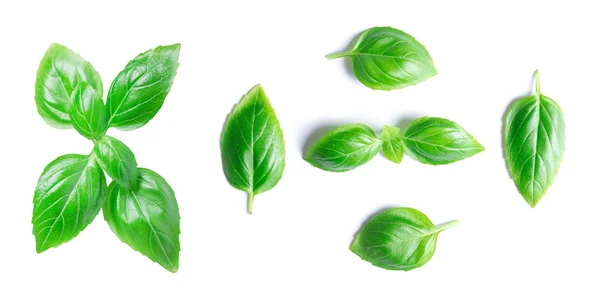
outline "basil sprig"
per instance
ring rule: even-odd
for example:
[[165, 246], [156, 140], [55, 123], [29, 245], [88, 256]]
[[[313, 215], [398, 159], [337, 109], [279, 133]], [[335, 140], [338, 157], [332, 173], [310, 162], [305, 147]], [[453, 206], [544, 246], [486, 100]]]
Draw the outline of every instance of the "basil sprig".
[[410, 157], [422, 163], [434, 165], [447, 164], [459, 161], [472, 156], [484, 150], [484, 148], [476, 139], [457, 123], [446, 119], [434, 117], [421, 117], [411, 122], [406, 130], [402, 135], [399, 128], [386, 125], [378, 138], [371, 128], [362, 124], [355, 124], [345, 125], [337, 128], [320, 139], [306, 154], [305, 159], [314, 166], [327, 171], [336, 172], [343, 172], [351, 170], [368, 162], [381, 150], [386, 158], [395, 163], [400, 163], [405, 153]]
[[562, 110], [556, 102], [540, 92], [540, 84], [539, 71], [535, 72], [536, 91], [534, 95], [524, 97], [515, 101], [508, 109], [505, 115], [504, 126], [504, 152], [509, 172], [519, 192], [531, 207], [535, 207], [552, 184], [559, 170], [565, 150], [565, 123]]
[[402, 31], [389, 27], [374, 27], [363, 32], [354, 46], [351, 50], [331, 54], [326, 57], [332, 59], [344, 57], [351, 57], [354, 73], [359, 81], [369, 88], [380, 90], [386, 90], [399, 89], [422, 82], [436, 75], [437, 71], [433, 64], [433, 60], [425, 47], [410, 35]]
[[[61, 45], [52, 43], [42, 60], [37, 74], [35, 98], [39, 113], [48, 124], [58, 128], [74, 128], [83, 136], [93, 141], [95, 145], [90, 155], [67, 155], [59, 157], [47, 166], [40, 177], [35, 191], [32, 222], [38, 254], [60, 245], [77, 236], [98, 214], [101, 208], [111, 229], [122, 241], [172, 272], [178, 270], [180, 218], [176, 199], [170, 186], [160, 175], [148, 169], [139, 168], [133, 152], [122, 142], [105, 134], [109, 127], [125, 130], [139, 128], [151, 120], [157, 113], [170, 89], [177, 69], [180, 45], [161, 46], [138, 55], [117, 77], [109, 89], [107, 105], [102, 101], [103, 92], [100, 77], [91, 64], [69, 49]], [[107, 188], [105, 172], [114, 180]]]

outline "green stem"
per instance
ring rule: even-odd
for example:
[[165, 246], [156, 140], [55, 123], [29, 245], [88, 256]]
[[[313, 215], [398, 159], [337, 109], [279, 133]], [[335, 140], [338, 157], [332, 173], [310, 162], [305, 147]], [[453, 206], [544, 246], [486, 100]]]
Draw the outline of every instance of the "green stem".
[[247, 212], [250, 214], [252, 214], [253, 208], [254, 199], [254, 195], [253, 193], [249, 193], [248, 195]]
[[338, 52], [330, 54], [325, 57], [328, 59], [335, 59], [351, 55], [354, 53], [351, 51], [344, 51], [342, 52]]
[[540, 77], [539, 70], [536, 70], [535, 73], [535, 78], [536, 94], [539, 95], [540, 95]]
[[440, 225], [438, 226], [436, 226], [438, 231], [439, 232], [440, 232], [449, 228], [457, 225], [461, 223], [460, 222], [459, 220], [454, 220]]

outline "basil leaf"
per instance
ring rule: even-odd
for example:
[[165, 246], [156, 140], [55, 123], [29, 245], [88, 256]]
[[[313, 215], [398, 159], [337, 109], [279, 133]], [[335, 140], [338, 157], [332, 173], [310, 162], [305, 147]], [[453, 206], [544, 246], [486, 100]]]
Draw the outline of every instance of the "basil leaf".
[[444, 230], [459, 223], [459, 221], [453, 221], [437, 227], [420, 211], [410, 208], [392, 208], [378, 214], [366, 223], [356, 236], [351, 246], [350, 250], [366, 261], [378, 267], [390, 270], [402, 270], [406, 271], [421, 267], [430, 260], [435, 251], [438, 234]]
[[378, 138], [372, 129], [363, 124], [351, 124], [339, 127], [329, 133], [319, 140], [306, 154], [305, 160], [314, 166], [326, 171], [337, 172], [343, 172], [351, 170], [366, 163], [376, 156], [380, 149], [382, 141]]
[[99, 95], [103, 95], [103, 89], [101, 79], [99, 75], [89, 62], [86, 61], [80, 56], [71, 50], [59, 44], [51, 44], [41, 61], [37, 74], [35, 88], [35, 99], [38, 111], [42, 118], [50, 125], [57, 128], [72, 128], [69, 115], [72, 99], [72, 93], [80, 83], [85, 82], [92, 86]]
[[285, 164], [285, 146], [282, 132], [274, 111], [262, 87], [258, 85], [249, 91], [235, 107], [225, 123], [221, 143], [221, 152], [224, 174], [231, 185], [248, 193], [248, 213], [252, 214], [254, 195], [267, 191], [274, 187], [281, 179]]
[[326, 57], [332, 59], [349, 56], [352, 60], [354, 72], [359, 81], [368, 87], [378, 90], [386, 90], [399, 89], [425, 81], [437, 74], [431, 57], [426, 48], [410, 35], [402, 31], [389, 27], [374, 27], [363, 32], [352, 50], [331, 54]]
[[536, 95], [525, 97], [516, 101], [509, 107], [505, 116], [504, 127], [504, 149], [508, 170], [520, 193], [531, 207], [535, 207], [551, 185], [558, 172], [565, 150], [565, 123], [563, 114], [559, 106], [556, 102], [540, 93], [540, 87], [539, 72], [536, 71]]
[[127, 64], [124, 70], [120, 72], [113, 82], [109, 90], [107, 100], [107, 106], [110, 115], [109, 126], [124, 130], [131, 130], [141, 127], [150, 121], [156, 114], [163, 104], [166, 97], [169, 92], [179, 65], [178, 60], [180, 49], [180, 44], [165, 46], [160, 46], [139, 55]]
[[406, 152], [410, 157], [422, 163], [436, 165], [452, 163], [472, 156], [484, 150], [484, 148], [480, 143], [458, 124], [452, 121], [446, 119], [433, 117], [423, 117], [415, 120], [410, 124], [404, 134], [403, 139]]
[[170, 271], [175, 273], [178, 269], [180, 245], [179, 241], [180, 227], [180, 217], [177, 202], [173, 191], [165, 179], [151, 170], [139, 168], [138, 173], [137, 184], [130, 190], [120, 186], [114, 181], [109, 185], [107, 199], [103, 207], [104, 217], [112, 230], [120, 240]]
[[38, 181], [34, 196], [33, 216], [32, 220], [33, 230], [36, 240], [36, 251], [40, 253], [50, 248], [55, 247], [70, 240], [76, 236], [91, 223], [101, 208], [106, 188], [106, 182], [104, 174], [92, 156], [76, 155], [64, 155], [56, 159], [45, 168]]
[[402, 162], [404, 151], [400, 131], [400, 129], [396, 127], [392, 127], [385, 125], [380, 137], [383, 142], [382, 145], [382, 151], [385, 157], [391, 161], [398, 164]]
[[108, 120], [105, 106], [100, 95], [99, 96], [92, 86], [84, 82], [79, 84], [73, 93], [73, 104], [71, 107], [69, 114], [71, 120], [74, 128], [83, 136], [89, 139], [96, 140], [100, 139], [106, 131], [107, 127], [107, 120]]
[[121, 186], [129, 190], [132, 189], [137, 181], [138, 175], [137, 162], [133, 153], [124, 143], [110, 136], [105, 136], [95, 144], [94, 152], [101, 167], [109, 176]]

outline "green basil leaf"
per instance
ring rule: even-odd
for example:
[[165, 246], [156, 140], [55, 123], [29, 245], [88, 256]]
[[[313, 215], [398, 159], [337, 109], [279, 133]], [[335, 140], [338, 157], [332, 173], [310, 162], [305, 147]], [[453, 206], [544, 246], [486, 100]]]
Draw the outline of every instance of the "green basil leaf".
[[225, 123], [221, 143], [221, 152], [224, 174], [231, 185], [238, 189], [248, 193], [248, 213], [252, 213], [254, 195], [267, 191], [274, 187], [281, 179], [285, 164], [285, 146], [282, 132], [274, 111], [262, 87], [258, 85], [249, 91], [235, 107]]
[[420, 211], [410, 208], [392, 208], [378, 214], [366, 223], [356, 236], [351, 246], [350, 250], [366, 261], [378, 267], [390, 270], [402, 270], [406, 271], [421, 267], [430, 260], [435, 251], [438, 234], [444, 230], [459, 223], [459, 221], [453, 221], [437, 227]]
[[386, 90], [399, 89], [425, 81], [437, 74], [431, 57], [426, 48], [410, 35], [402, 31], [389, 27], [374, 27], [362, 33], [352, 50], [327, 55], [329, 59], [344, 57], [351, 57], [355, 76], [366, 86], [378, 90]]
[[472, 156], [484, 150], [484, 148], [480, 143], [458, 124], [452, 121], [446, 119], [433, 117], [423, 117], [415, 120], [410, 124], [404, 134], [403, 139], [406, 153], [412, 158], [422, 163], [436, 165], [452, 163]]
[[508, 170], [520, 193], [531, 207], [535, 207], [551, 185], [558, 172], [565, 150], [565, 123], [562, 111], [556, 102], [540, 93], [539, 74], [536, 70], [536, 95], [525, 97], [516, 101], [509, 107], [505, 116], [504, 127], [504, 149]]
[[76, 236], [89, 225], [98, 213], [102, 205], [106, 189], [106, 182], [104, 174], [92, 156], [78, 155], [64, 155], [56, 159], [47, 166], [40, 177], [35, 192], [32, 222], [33, 226], [33, 233], [36, 239], [36, 251], [40, 253], [50, 248], [55, 247], [70, 240]]
[[103, 89], [101, 79], [99, 75], [89, 62], [85, 61], [82, 57], [64, 46], [57, 44], [51, 44], [41, 61], [37, 74], [35, 88], [35, 99], [39, 114], [50, 125], [57, 128], [72, 128], [69, 115], [72, 99], [72, 93], [80, 83], [85, 82], [92, 86], [99, 95], [103, 95]]
[[71, 107], [69, 114], [70, 118], [75, 129], [83, 136], [89, 139], [96, 140], [100, 139], [104, 134], [106, 132], [108, 119], [106, 109], [101, 97], [90, 84], [83, 82], [73, 91], [73, 104]]
[[138, 175], [137, 162], [133, 153], [124, 143], [110, 136], [105, 136], [95, 144], [94, 152], [101, 167], [109, 176], [121, 186], [129, 190], [132, 189], [137, 181]]
[[174, 272], [178, 271], [180, 244], [179, 240], [180, 228], [180, 217], [177, 202], [173, 190], [163, 177], [148, 169], [139, 168], [138, 173], [138, 179], [134, 189], [130, 190], [120, 186], [114, 181], [109, 185], [107, 199], [103, 207], [104, 217], [112, 230], [120, 240], [170, 271]]
[[376, 156], [380, 149], [382, 141], [379, 139], [372, 129], [363, 124], [351, 124], [339, 127], [326, 135], [317, 142], [306, 154], [305, 160], [316, 167], [327, 171], [336, 172], [343, 172], [351, 170], [364, 164]]
[[391, 161], [398, 164], [402, 162], [404, 151], [401, 136], [399, 128], [385, 125], [380, 137], [383, 142], [382, 145], [382, 151], [385, 157]]
[[107, 100], [107, 106], [110, 115], [109, 126], [124, 130], [131, 130], [141, 127], [147, 123], [157, 114], [170, 90], [179, 65], [178, 61], [180, 49], [180, 44], [165, 46], [160, 46], [139, 55], [131, 61], [127, 65], [118, 75], [113, 82], [109, 90]]

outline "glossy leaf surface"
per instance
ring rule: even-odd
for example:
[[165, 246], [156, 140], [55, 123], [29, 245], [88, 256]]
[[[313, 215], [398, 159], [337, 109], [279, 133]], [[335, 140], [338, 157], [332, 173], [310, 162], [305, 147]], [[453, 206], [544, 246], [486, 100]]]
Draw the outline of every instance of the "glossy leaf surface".
[[73, 104], [71, 107], [69, 115], [74, 128], [83, 136], [89, 139], [96, 140], [100, 139], [104, 134], [107, 128], [107, 121], [108, 121], [106, 109], [101, 97], [94, 89], [92, 86], [86, 83], [80, 83], [73, 93]]
[[536, 94], [516, 100], [509, 108], [505, 116], [504, 129], [504, 149], [508, 170], [520, 193], [531, 207], [535, 207], [551, 185], [558, 172], [565, 150], [565, 123], [562, 111], [556, 102], [540, 93], [539, 84], [539, 73], [536, 72]]
[[262, 87], [258, 85], [249, 91], [235, 107], [225, 123], [221, 143], [221, 152], [223, 168], [226, 178], [233, 187], [248, 192], [248, 213], [252, 212], [254, 196], [269, 190], [275, 186], [281, 179], [285, 163], [285, 149], [283, 135], [274, 111]]
[[403, 136], [403, 140], [406, 153], [412, 158], [422, 163], [436, 165], [452, 163], [472, 156], [484, 150], [483, 146], [461, 126], [454, 122], [446, 119], [434, 117], [423, 117], [415, 120], [409, 125]]
[[92, 66], [80, 56], [71, 50], [59, 44], [51, 44], [41, 61], [37, 74], [35, 88], [35, 99], [38, 111], [42, 118], [50, 125], [57, 128], [72, 128], [69, 114], [72, 103], [72, 96], [73, 92], [80, 83], [85, 82], [92, 86], [99, 95], [103, 95], [103, 88], [100, 76]]
[[138, 175], [137, 162], [133, 153], [124, 143], [115, 138], [109, 136], [105, 136], [95, 144], [94, 152], [101, 167], [109, 176], [121, 186], [127, 189], [132, 189], [137, 181]]
[[408, 271], [422, 266], [430, 260], [435, 251], [438, 234], [442, 231], [458, 223], [458, 221], [453, 221], [437, 227], [420, 211], [410, 208], [391, 208], [380, 213], [367, 222], [355, 237], [350, 249], [364, 260], [369, 262], [378, 267], [390, 270], [401, 270]]
[[107, 106], [109, 113], [109, 126], [124, 130], [131, 130], [141, 127], [150, 121], [157, 113], [162, 106], [166, 97], [170, 90], [179, 65], [178, 61], [180, 49], [180, 43], [168, 46], [160, 46], [139, 55], [131, 61], [127, 65], [118, 75], [113, 82], [108, 93]]
[[33, 233], [36, 239], [36, 249], [39, 253], [68, 241], [76, 236], [91, 223], [101, 208], [106, 189], [106, 182], [104, 174], [93, 157], [81, 155], [64, 155], [56, 159], [47, 166], [40, 177], [35, 191], [32, 223], [33, 227]]
[[151, 170], [139, 168], [138, 173], [138, 181], [133, 190], [125, 189], [113, 181], [108, 188], [108, 196], [103, 208], [104, 217], [112, 230], [122, 241], [171, 272], [176, 272], [178, 268], [180, 245], [179, 239], [180, 229], [180, 217], [177, 202], [173, 191], [164, 178]]
[[362, 33], [352, 50], [328, 55], [329, 59], [344, 57], [348, 57], [352, 60], [355, 76], [366, 86], [378, 90], [386, 90], [399, 89], [425, 81], [437, 74], [432, 58], [424, 46], [410, 35], [402, 31], [389, 27], [374, 27]]
[[391, 161], [398, 164], [403, 160], [404, 150], [401, 138], [400, 129], [396, 127], [384, 126], [384, 128], [379, 138], [383, 141], [382, 144], [382, 151], [385, 157]]

